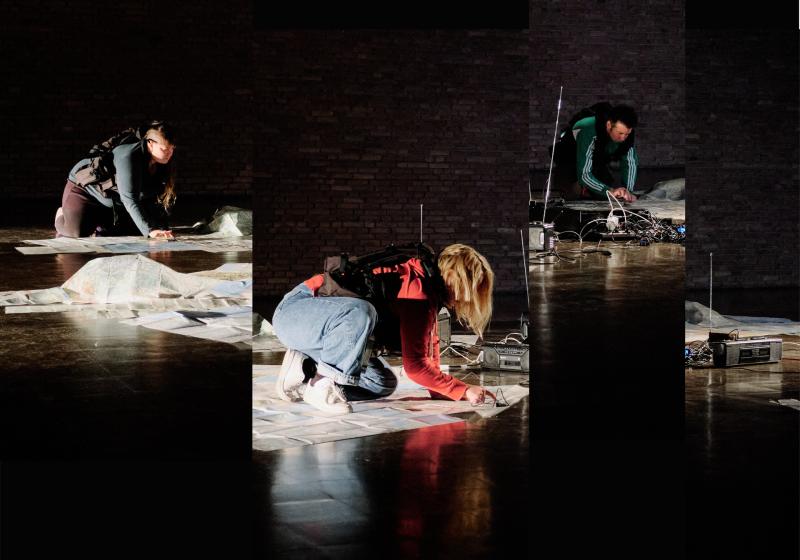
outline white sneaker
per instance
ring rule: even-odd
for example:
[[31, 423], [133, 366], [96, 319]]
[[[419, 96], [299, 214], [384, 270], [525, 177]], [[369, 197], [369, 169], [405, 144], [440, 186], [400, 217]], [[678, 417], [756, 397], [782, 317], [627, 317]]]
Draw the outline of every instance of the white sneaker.
[[306, 387], [302, 383], [305, 377], [302, 369], [303, 361], [308, 357], [297, 350], [287, 349], [281, 366], [276, 384], [276, 392], [281, 399], [289, 402], [302, 400], [302, 395], [301, 388]]
[[54, 227], [57, 232], [60, 233], [65, 221], [63, 214], [63, 208], [59, 207], [56, 212], [54, 224]]
[[324, 412], [332, 414], [345, 414], [353, 411], [340, 388], [330, 378], [324, 377], [315, 382], [314, 385], [309, 384], [306, 389], [303, 395], [303, 400], [307, 403]]

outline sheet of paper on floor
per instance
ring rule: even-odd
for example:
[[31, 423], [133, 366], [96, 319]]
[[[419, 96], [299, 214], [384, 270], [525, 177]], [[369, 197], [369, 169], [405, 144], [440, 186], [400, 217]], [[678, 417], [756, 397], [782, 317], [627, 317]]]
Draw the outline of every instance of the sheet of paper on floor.
[[171, 242], [163, 242], [151, 243], [146, 241], [137, 243], [119, 243], [103, 245], [103, 249], [108, 252], [116, 254], [137, 253], [168, 251], [190, 251], [198, 249], [196, 245], [191, 243], [177, 241]]
[[214, 273], [225, 276], [243, 277], [252, 270], [252, 263], [230, 263], [219, 267], [215, 270], [189, 274], [180, 273], [140, 255], [95, 258], [87, 263], [60, 287], [38, 290], [0, 293], [0, 303], [7, 313], [57, 312], [83, 314], [87, 316], [126, 319], [123, 323], [189, 336], [235, 344], [249, 344], [252, 338], [252, 277], [241, 280], [223, 280], [214, 277]]
[[175, 241], [171, 241], [132, 236], [75, 238], [60, 238], [22, 241], [37, 247], [15, 247], [20, 252], [26, 255], [86, 252], [107, 253], [117, 254], [174, 251], [186, 251], [199, 250], [209, 252], [239, 252], [252, 250], [252, 236], [233, 236], [218, 232], [204, 235], [180, 235]]
[[122, 322], [124, 324], [135, 325], [176, 334], [230, 343], [248, 342], [252, 337], [252, 306], [238, 306], [212, 310], [180, 311], [171, 311], [162, 313], [145, 315]]
[[776, 401], [772, 401], [777, 404], [800, 411], [800, 400], [796, 399], [777, 399]]
[[18, 251], [25, 255], [61, 254], [72, 253], [89, 253], [98, 252], [94, 248], [83, 246], [67, 247], [59, 249], [43, 246], [23, 247], [15, 247]]
[[[351, 402], [353, 413], [336, 416], [330, 416], [302, 402], [292, 403], [279, 399], [274, 389], [280, 365], [253, 365], [253, 449], [265, 451], [338, 440], [462, 421], [467, 420], [453, 415], [470, 415], [476, 413], [482, 417], [494, 416], [509, 408], [487, 405], [474, 407], [467, 401], [432, 400], [428, 391], [407, 379], [397, 365], [392, 368], [399, 380], [397, 390], [390, 397], [375, 400]], [[510, 407], [529, 394], [528, 388], [517, 385], [498, 386], [502, 393], [501, 402], [507, 401]], [[496, 393], [497, 385], [488, 388]]]

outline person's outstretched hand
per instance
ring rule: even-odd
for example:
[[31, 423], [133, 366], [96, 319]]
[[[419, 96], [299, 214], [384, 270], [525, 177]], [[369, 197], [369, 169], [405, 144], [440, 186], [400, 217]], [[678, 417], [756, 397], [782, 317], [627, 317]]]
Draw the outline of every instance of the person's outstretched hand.
[[172, 234], [171, 230], [164, 230], [154, 229], [149, 232], [149, 238], [168, 239], [174, 239], [174, 235]]
[[622, 199], [627, 202], [633, 202], [637, 200], [636, 196], [624, 187], [618, 187], [610, 190], [610, 194], [618, 199]]
[[462, 398], [462, 400], [468, 400], [471, 404], [476, 405], [483, 404], [487, 395], [491, 396], [492, 398], [496, 400], [495, 395], [491, 392], [483, 387], [478, 385], [471, 385], [467, 384], [468, 389]]

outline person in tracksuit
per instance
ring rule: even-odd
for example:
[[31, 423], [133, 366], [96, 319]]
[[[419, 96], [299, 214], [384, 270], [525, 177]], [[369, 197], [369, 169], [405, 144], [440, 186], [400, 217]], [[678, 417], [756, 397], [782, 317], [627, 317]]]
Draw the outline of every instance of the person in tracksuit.
[[[626, 105], [613, 106], [603, 101], [581, 111], [573, 117], [560, 135], [556, 146], [554, 183], [564, 190], [568, 198], [588, 198], [607, 200], [607, 193], [619, 199], [631, 202], [637, 198], [633, 193], [636, 183], [639, 162], [635, 144], [634, 129], [639, 122], [634, 109]], [[620, 163], [620, 181], [615, 181], [610, 165], [614, 160]]]
[[[602, 113], [576, 121], [572, 129], [576, 144], [576, 173], [583, 194], [600, 199], [607, 199], [607, 190], [612, 196], [630, 202], [635, 201], [637, 197], [632, 193], [635, 187], [638, 167], [638, 157], [634, 143], [634, 132], [638, 119], [633, 109], [625, 105], [617, 105], [606, 114]], [[619, 161], [621, 178], [620, 182], [615, 182], [610, 167], [611, 161]]]

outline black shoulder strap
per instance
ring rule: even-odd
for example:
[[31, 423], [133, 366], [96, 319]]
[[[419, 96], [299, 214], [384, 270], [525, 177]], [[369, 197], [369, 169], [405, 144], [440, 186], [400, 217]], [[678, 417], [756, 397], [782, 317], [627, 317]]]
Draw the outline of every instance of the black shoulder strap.
[[418, 258], [424, 263], [435, 258], [435, 254], [432, 248], [426, 244], [422, 243], [397, 245], [391, 244], [383, 249], [353, 259], [350, 264], [345, 266], [355, 266], [361, 268], [367, 268], [371, 269], [382, 265], [397, 264], [404, 258]]
[[325, 271], [328, 276], [342, 287], [358, 294], [363, 297], [370, 297], [376, 281], [372, 272], [375, 268], [400, 264], [411, 258], [418, 258], [422, 264], [425, 275], [423, 282], [431, 287], [430, 293], [441, 299], [443, 295], [441, 287], [442, 283], [437, 263], [437, 256], [431, 247], [423, 243], [414, 243], [399, 245], [391, 244], [383, 249], [357, 257], [350, 257], [347, 253], [343, 253], [339, 256], [326, 259]]
[[612, 107], [611, 103], [605, 101], [596, 103], [589, 107], [585, 107], [578, 111], [568, 122], [567, 127], [570, 131], [577, 122], [585, 118], [594, 116], [601, 120], [611, 111]]
[[95, 157], [104, 155], [110, 152], [116, 147], [121, 145], [135, 142], [141, 140], [141, 136], [138, 130], [134, 128], [128, 128], [106, 140], [93, 146], [89, 151], [89, 157]]

